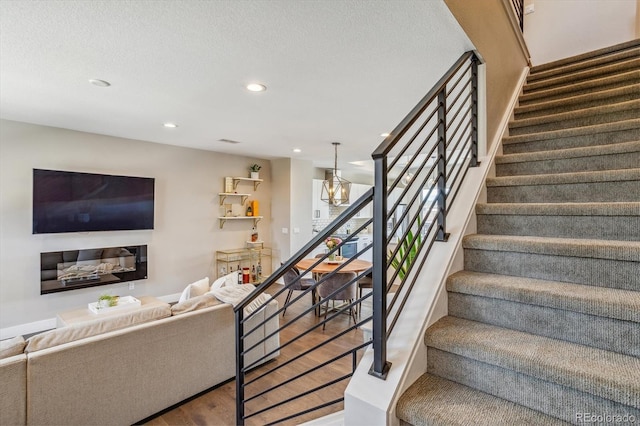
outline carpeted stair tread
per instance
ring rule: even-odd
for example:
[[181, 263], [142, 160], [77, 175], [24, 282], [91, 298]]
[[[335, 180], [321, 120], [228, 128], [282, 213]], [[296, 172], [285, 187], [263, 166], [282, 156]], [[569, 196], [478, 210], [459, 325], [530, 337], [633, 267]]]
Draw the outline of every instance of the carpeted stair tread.
[[640, 38], [639, 38], [603, 48], [583, 53], [569, 57], [538, 65], [531, 68], [530, 72], [535, 73], [542, 72], [554, 68], [560, 67], [579, 62], [591, 60], [591, 59], [607, 55], [624, 50], [631, 49], [640, 46]]
[[640, 58], [635, 57], [612, 64], [608, 64], [581, 71], [576, 72], [569, 74], [565, 74], [550, 78], [526, 84], [523, 89], [525, 94], [531, 93], [540, 90], [555, 88], [560, 88], [567, 85], [573, 84], [577, 82], [611, 75], [617, 72], [634, 70], [640, 68]]
[[640, 241], [640, 202], [564, 203], [480, 203], [476, 204], [477, 234], [536, 236], [556, 238], [577, 238], [631, 241]]
[[635, 408], [640, 408], [640, 359], [635, 357], [572, 343], [449, 316], [445, 316], [429, 327], [425, 335], [425, 344], [429, 347], [503, 368], [512, 370], [525, 375], [564, 386]]
[[628, 59], [640, 57], [640, 47], [634, 47], [618, 51], [605, 55], [592, 58], [577, 62], [570, 63], [552, 68], [547, 70], [531, 70], [526, 82], [534, 82], [558, 76], [577, 72], [607, 64], [607, 65]]
[[640, 215], [640, 202], [605, 202], [601, 203], [478, 203], [476, 206], [476, 214], [518, 215], [534, 215], [557, 216], [561, 215], [572, 216], [636, 216]]
[[468, 271], [463, 270], [453, 274], [447, 279], [447, 291], [534, 305], [572, 311], [597, 316], [640, 323], [640, 292], [627, 290], [594, 287], [562, 282]]
[[590, 80], [570, 82], [563, 86], [526, 92], [521, 95], [518, 99], [520, 106], [527, 105], [537, 102], [548, 102], [554, 100], [561, 100], [576, 96], [587, 95], [594, 95], [599, 91], [611, 90], [616, 88], [620, 88], [634, 93], [634, 87], [638, 82], [640, 74], [640, 70], [634, 69], [621, 73], [602, 77]]
[[575, 84], [570, 92], [588, 91], [588, 93], [579, 94], [575, 94], [571, 96], [565, 96], [559, 99], [549, 99], [555, 95], [560, 95], [559, 90], [551, 90], [549, 94], [541, 93], [537, 93], [535, 95], [524, 95], [519, 98], [521, 104], [514, 109], [515, 118], [519, 118], [525, 115], [529, 116], [548, 115], [552, 112], [565, 111], [571, 111], [577, 109], [582, 109], [589, 106], [596, 106], [613, 101], [637, 99], [640, 94], [640, 84], [629, 84], [619, 87], [601, 89], [608, 83], [615, 83], [614, 78], [618, 81], [628, 81], [637, 82], [640, 78], [640, 71], [634, 71], [623, 75], [617, 75], [614, 77], [608, 77], [609, 80], [601, 83], [590, 81]]
[[[635, 100], [615, 103], [603, 106], [588, 108], [561, 113], [540, 116], [532, 118], [511, 120], [508, 127], [512, 130], [535, 126], [550, 125], [560, 125], [571, 120], [596, 120], [599, 115], [607, 115], [608, 118], [613, 114], [619, 114], [624, 112], [635, 113], [635, 118], [640, 116], [640, 93], [639, 98]], [[603, 124], [594, 122], [588, 124]], [[619, 119], [608, 121], [621, 121]]]
[[570, 148], [561, 149], [546, 151], [536, 151], [532, 152], [501, 155], [495, 156], [495, 163], [498, 164], [524, 163], [547, 160], [566, 159], [586, 157], [591, 157], [601, 155], [608, 155], [624, 153], [631, 153], [640, 151], [640, 141], [625, 142], [607, 145]]
[[564, 425], [568, 423], [539, 412], [454, 382], [426, 373], [409, 387], [399, 400], [397, 406], [397, 416], [402, 420], [416, 426], [429, 425], [439, 425], [460, 426], [469, 425], [488, 426], [501, 425], [505, 426], [520, 425]]
[[640, 262], [640, 242], [609, 240], [587, 239], [555, 238], [527, 236], [471, 234], [463, 237], [463, 245], [464, 249], [511, 252], [587, 258], [596, 259], [604, 259], [631, 262]]
[[538, 175], [504, 176], [487, 179], [486, 184], [488, 188], [495, 187], [524, 186], [542, 185], [575, 184], [589, 183], [612, 182], [637, 181], [640, 186], [640, 168], [636, 169], [627, 169], [596, 171], [561, 173]]
[[639, 119], [625, 120], [610, 123], [566, 129], [542, 132], [524, 135], [510, 136], [503, 138], [503, 144], [506, 145], [528, 142], [581, 136], [614, 132], [624, 130], [634, 130], [638, 135], [632, 140], [640, 140], [640, 117]]

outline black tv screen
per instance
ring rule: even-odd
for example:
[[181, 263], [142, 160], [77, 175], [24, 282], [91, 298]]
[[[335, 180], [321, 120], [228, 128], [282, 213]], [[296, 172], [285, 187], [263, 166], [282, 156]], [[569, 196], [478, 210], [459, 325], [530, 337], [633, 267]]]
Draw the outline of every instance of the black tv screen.
[[77, 232], [154, 229], [154, 178], [122, 176], [62, 171], [33, 169], [33, 234]]

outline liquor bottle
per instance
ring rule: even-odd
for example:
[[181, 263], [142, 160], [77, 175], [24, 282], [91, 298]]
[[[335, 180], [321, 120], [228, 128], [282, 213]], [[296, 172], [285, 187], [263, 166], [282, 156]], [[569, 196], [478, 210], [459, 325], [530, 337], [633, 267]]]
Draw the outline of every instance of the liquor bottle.
[[255, 265], [252, 265], [251, 278], [251, 282], [257, 282], [257, 278]]
[[240, 270], [240, 265], [238, 265], [237, 274], [237, 283], [238, 285], [242, 285], [243, 283], [243, 276], [241, 268]]
[[257, 268], [256, 275], [257, 273], [257, 280], [260, 281], [262, 277], [262, 267], [260, 262], [259, 261]]

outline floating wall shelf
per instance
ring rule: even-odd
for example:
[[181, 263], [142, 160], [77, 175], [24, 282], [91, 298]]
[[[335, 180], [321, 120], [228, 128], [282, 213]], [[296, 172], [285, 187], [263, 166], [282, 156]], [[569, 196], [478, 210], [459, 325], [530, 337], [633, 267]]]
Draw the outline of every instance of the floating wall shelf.
[[256, 226], [259, 221], [263, 219], [263, 216], [239, 216], [235, 217], [219, 217], [220, 225], [221, 230], [227, 220], [253, 220], [254, 224], [254, 228]]
[[227, 197], [232, 196], [236, 196], [241, 197], [241, 204], [243, 205], [251, 194], [247, 194], [229, 193], [219, 193], [220, 201], [220, 205], [223, 205], [226, 198]]
[[240, 177], [232, 177], [233, 181], [233, 188], [236, 189], [238, 185], [241, 181], [246, 182], [253, 182], [254, 186], [254, 190], [257, 190], [258, 186], [263, 182], [263, 179], [256, 179]]

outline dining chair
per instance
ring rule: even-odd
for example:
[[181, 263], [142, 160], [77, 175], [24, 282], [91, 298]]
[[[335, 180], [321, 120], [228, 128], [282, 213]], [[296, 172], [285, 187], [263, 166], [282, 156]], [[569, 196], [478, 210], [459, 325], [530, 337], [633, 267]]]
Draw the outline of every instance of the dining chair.
[[[358, 299], [362, 299], [363, 290], [372, 290], [372, 274], [371, 272], [362, 276], [358, 281]], [[361, 307], [362, 301], [358, 302], [358, 314], [360, 318], [362, 309]]]
[[[311, 294], [312, 298], [312, 303], [316, 304], [316, 288], [314, 288], [316, 281], [310, 278], [301, 278], [299, 271], [295, 268], [291, 268], [283, 274], [283, 278], [285, 285], [289, 290], [285, 301], [283, 313], [283, 318], [285, 315], [287, 306], [292, 296], [293, 291], [303, 291], [312, 288]], [[317, 308], [316, 313], [320, 312]]]
[[[329, 301], [341, 300], [351, 304], [356, 298], [357, 285], [356, 278], [356, 273], [352, 272], [340, 272], [328, 277], [318, 285], [317, 289], [320, 300], [324, 300], [326, 304], [324, 316], [325, 321], [329, 310]], [[355, 310], [353, 306], [349, 308], [349, 319], [353, 318], [355, 324], [356, 323]], [[351, 284], [342, 289], [348, 282], [352, 282]], [[335, 290], [341, 289], [335, 294], [331, 295]], [[325, 330], [326, 323], [322, 325]]]

